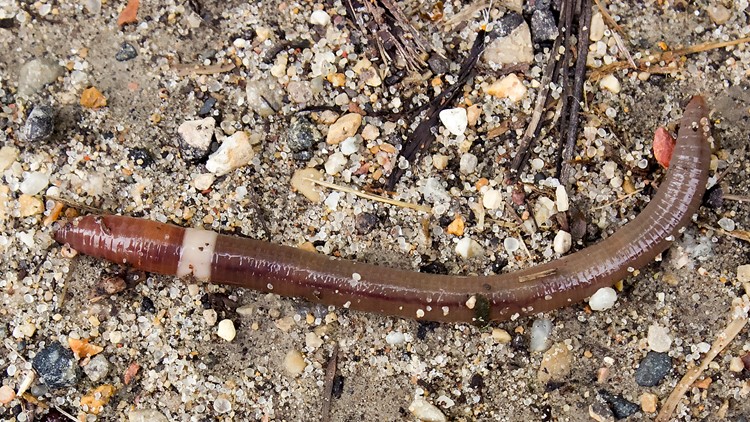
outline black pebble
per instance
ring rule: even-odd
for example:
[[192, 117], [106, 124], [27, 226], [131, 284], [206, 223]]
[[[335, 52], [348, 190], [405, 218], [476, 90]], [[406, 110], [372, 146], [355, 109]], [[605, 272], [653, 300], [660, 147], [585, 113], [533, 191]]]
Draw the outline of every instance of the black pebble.
[[621, 396], [610, 393], [604, 390], [599, 391], [599, 393], [602, 398], [608, 403], [616, 419], [621, 419], [626, 418], [640, 411], [640, 407], [639, 405], [629, 401]]
[[535, 42], [550, 41], [555, 39], [558, 34], [557, 25], [551, 11], [547, 10], [538, 10], [533, 13], [531, 20], [531, 26], [532, 40]]
[[344, 377], [340, 375], [336, 375], [334, 378], [332, 386], [332, 394], [333, 398], [338, 399], [340, 398], [343, 392], [345, 379]]
[[147, 167], [155, 163], [152, 155], [147, 149], [138, 147], [130, 149], [128, 153], [128, 157], [133, 161], [140, 167]]
[[430, 69], [434, 74], [438, 75], [448, 73], [449, 69], [450, 62], [445, 58], [435, 53], [433, 53], [428, 60], [428, 65]]
[[355, 228], [358, 234], [363, 235], [370, 233], [373, 229], [377, 227], [379, 221], [378, 217], [374, 214], [367, 212], [362, 212], [355, 217]]
[[292, 122], [287, 133], [287, 142], [290, 149], [294, 152], [299, 152], [308, 150], [314, 146], [321, 138], [321, 136], [311, 121], [306, 116], [301, 116]]
[[36, 106], [29, 115], [23, 129], [23, 133], [26, 140], [34, 142], [44, 140], [50, 137], [54, 130], [54, 126], [55, 110], [49, 106]]
[[669, 373], [672, 368], [672, 360], [667, 353], [661, 353], [650, 351], [642, 360], [635, 374], [635, 380], [638, 385], [646, 387], [650, 387], [655, 386], [661, 383], [665, 376]]
[[141, 312], [152, 313], [152, 314], [156, 312], [156, 310], [155, 306], [153, 302], [149, 297], [145, 296], [142, 298], [141, 305]]
[[210, 114], [212, 109], [216, 103], [218, 101], [214, 98], [209, 96], [208, 100], [207, 98], [198, 112], [198, 116], [201, 117], [206, 117]]
[[406, 71], [402, 69], [398, 70], [394, 73], [386, 77], [384, 81], [386, 86], [391, 86], [396, 84], [400, 82], [406, 75]]
[[43, 349], [35, 356], [32, 362], [32, 367], [39, 375], [43, 383], [52, 389], [68, 387], [75, 385], [79, 377], [77, 362], [73, 353], [70, 349], [63, 347], [61, 343], [56, 341]]
[[723, 207], [723, 197], [724, 195], [721, 186], [718, 184], [709, 189], [704, 196], [703, 200], [704, 204], [711, 208], [716, 209]]
[[515, 29], [523, 23], [525, 22], [522, 16], [516, 13], [510, 13], [505, 15], [498, 20], [493, 23], [492, 27], [491, 38], [500, 38], [504, 37], [508, 35]]
[[529, 14], [534, 12], [540, 10], [544, 11], [549, 10], [553, 0], [528, 0], [524, 2], [523, 10], [525, 14]]
[[446, 266], [442, 263], [437, 261], [434, 261], [429, 263], [425, 264], [420, 267], [420, 272], [424, 273], [433, 274], [447, 274], [448, 270]]
[[121, 45], [120, 50], [116, 53], [115, 58], [116, 60], [121, 62], [131, 60], [137, 56], [137, 52], [134, 46], [124, 41]]

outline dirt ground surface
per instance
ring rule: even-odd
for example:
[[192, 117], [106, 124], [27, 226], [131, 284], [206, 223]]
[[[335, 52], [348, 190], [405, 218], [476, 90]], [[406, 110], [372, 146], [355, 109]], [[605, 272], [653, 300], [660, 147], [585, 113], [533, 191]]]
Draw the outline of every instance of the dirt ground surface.
[[[80, 211], [128, 215], [300, 247], [316, 247], [319, 253], [383, 265], [469, 275], [507, 272], [555, 259], [554, 240], [561, 227], [548, 204], [556, 202], [555, 147], [558, 137], [545, 114], [543, 132], [517, 185], [507, 183], [508, 167], [531, 116], [551, 43], [535, 43], [532, 62], [515, 72], [527, 90], [516, 100], [492, 93], [491, 86], [507, 76], [484, 58], [452, 107], [474, 108], [478, 114], [461, 136], [450, 134], [440, 122], [435, 143], [395, 186], [396, 199], [428, 206], [427, 213], [327, 189], [317, 204], [292, 189], [289, 182], [296, 169], [319, 169], [325, 181], [380, 194], [390, 171], [400, 165], [395, 152], [421, 119], [405, 112], [423, 104], [452, 83], [484, 20], [481, 14], [458, 15], [469, 6], [458, 1], [400, 3], [410, 21], [430, 44], [437, 62], [389, 79], [403, 63], [384, 64], [376, 45], [347, 16], [346, 2], [142, 1], [134, 22], [121, 24], [125, 1], [0, 0], [0, 270], [0, 403], [0, 418], [7, 421], [66, 420], [63, 411], [78, 420], [161, 420], [398, 421], [403, 420], [510, 421], [583, 421], [627, 416], [630, 420], [652, 420], [683, 375], [699, 363], [729, 320], [731, 304], [746, 294], [737, 267], [750, 263], [750, 159], [750, 47], [741, 43], [649, 63], [648, 54], [750, 37], [748, 1], [601, 2], [622, 28], [620, 35], [642, 70], [614, 69], [606, 80], [593, 77], [606, 64], [620, 59], [610, 28], [592, 45], [569, 202], [587, 224], [583, 239], [573, 239], [573, 251], [597, 243], [642, 210], [664, 174], [650, 151], [655, 130], [662, 125], [672, 132], [690, 96], [701, 93], [708, 101], [715, 142], [711, 183], [718, 181], [726, 198], [704, 205], [691, 226], [660, 259], [622, 282], [613, 308], [594, 312], [585, 302], [545, 314], [486, 325], [428, 323], [317, 305], [296, 299], [142, 273], [82, 255], [71, 258], [51, 237], [61, 201]], [[750, 373], [739, 359], [750, 351], [747, 330], [742, 331], [688, 390], [670, 420], [749, 420]], [[46, 368], [33, 375], [31, 361], [58, 341], [66, 351], [76, 339], [87, 339], [98, 355], [62, 361], [78, 368], [61, 388], [41, 383]], [[336, 145], [325, 142], [331, 123], [349, 111], [365, 116], [353, 139]], [[214, 117], [211, 145], [187, 146], [177, 130], [185, 122]], [[651, 387], [636, 381], [638, 368], [653, 350], [668, 355], [666, 374]], [[225, 172], [208, 168], [217, 147], [238, 139], [245, 161]], [[48, 137], [26, 134], [32, 109], [49, 105], [55, 129]], [[51, 80], [34, 84], [26, 64], [43, 59]], [[548, 348], [566, 356], [552, 359], [553, 379], [538, 374]], [[481, 205], [488, 189], [500, 190], [503, 204], [492, 210]], [[532, 325], [551, 328], [535, 351], [531, 349]], [[230, 342], [218, 336], [220, 321], [231, 320], [237, 334]], [[455, 248], [464, 237], [472, 240], [473, 257], [463, 258]], [[505, 3], [494, 2], [490, 23], [511, 12]], [[300, 128], [313, 141], [300, 147], [292, 142]], [[88, 99], [93, 86], [107, 105]], [[333, 386], [329, 412], [325, 410], [326, 390]], [[518, 226], [515, 216], [540, 223]]]

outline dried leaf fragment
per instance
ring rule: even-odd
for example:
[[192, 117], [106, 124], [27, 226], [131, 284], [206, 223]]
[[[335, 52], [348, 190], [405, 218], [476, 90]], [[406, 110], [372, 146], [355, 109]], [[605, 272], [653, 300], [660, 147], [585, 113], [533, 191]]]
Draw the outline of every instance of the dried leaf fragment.
[[137, 22], [137, 13], [139, 6], [139, 0], [129, 0], [125, 8], [123, 9], [118, 18], [117, 24], [121, 27], [127, 24]]

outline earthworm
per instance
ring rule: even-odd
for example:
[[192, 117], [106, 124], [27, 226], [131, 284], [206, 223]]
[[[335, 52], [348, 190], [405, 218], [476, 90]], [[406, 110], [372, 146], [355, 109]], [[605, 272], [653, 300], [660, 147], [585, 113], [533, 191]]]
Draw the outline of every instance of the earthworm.
[[55, 233], [55, 240], [82, 253], [149, 272], [187, 277], [301, 298], [314, 302], [363, 311], [423, 320], [479, 323], [544, 312], [581, 301], [603, 287], [612, 285], [637, 269], [646, 265], [668, 248], [699, 208], [708, 178], [710, 154], [707, 108], [703, 97], [695, 96], [688, 105], [683, 116], [669, 167], [655, 196], [637, 217], [597, 244], [544, 264], [501, 275], [467, 276], [427, 274], [337, 259], [287, 246], [129, 217], [109, 215], [79, 217], [62, 225]]

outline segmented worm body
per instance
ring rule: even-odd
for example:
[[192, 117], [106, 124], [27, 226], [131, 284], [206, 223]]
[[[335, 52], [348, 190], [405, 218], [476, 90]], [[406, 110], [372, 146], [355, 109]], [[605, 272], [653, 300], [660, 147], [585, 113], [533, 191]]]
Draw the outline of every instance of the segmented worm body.
[[655, 196], [640, 214], [612, 235], [595, 245], [548, 263], [506, 274], [489, 276], [462, 276], [426, 274], [336, 259], [290, 247], [123, 216], [83, 216], [62, 226], [55, 234], [55, 239], [82, 253], [151, 272], [198, 279], [302, 298], [315, 302], [369, 312], [435, 321], [476, 322], [507, 319], [514, 315], [526, 315], [550, 310], [583, 300], [601, 287], [610, 286], [633, 271], [652, 262], [657, 255], [666, 250], [699, 207], [707, 182], [710, 158], [707, 111], [703, 98], [696, 96], [690, 102], [682, 119], [676, 144], [668, 170]]

